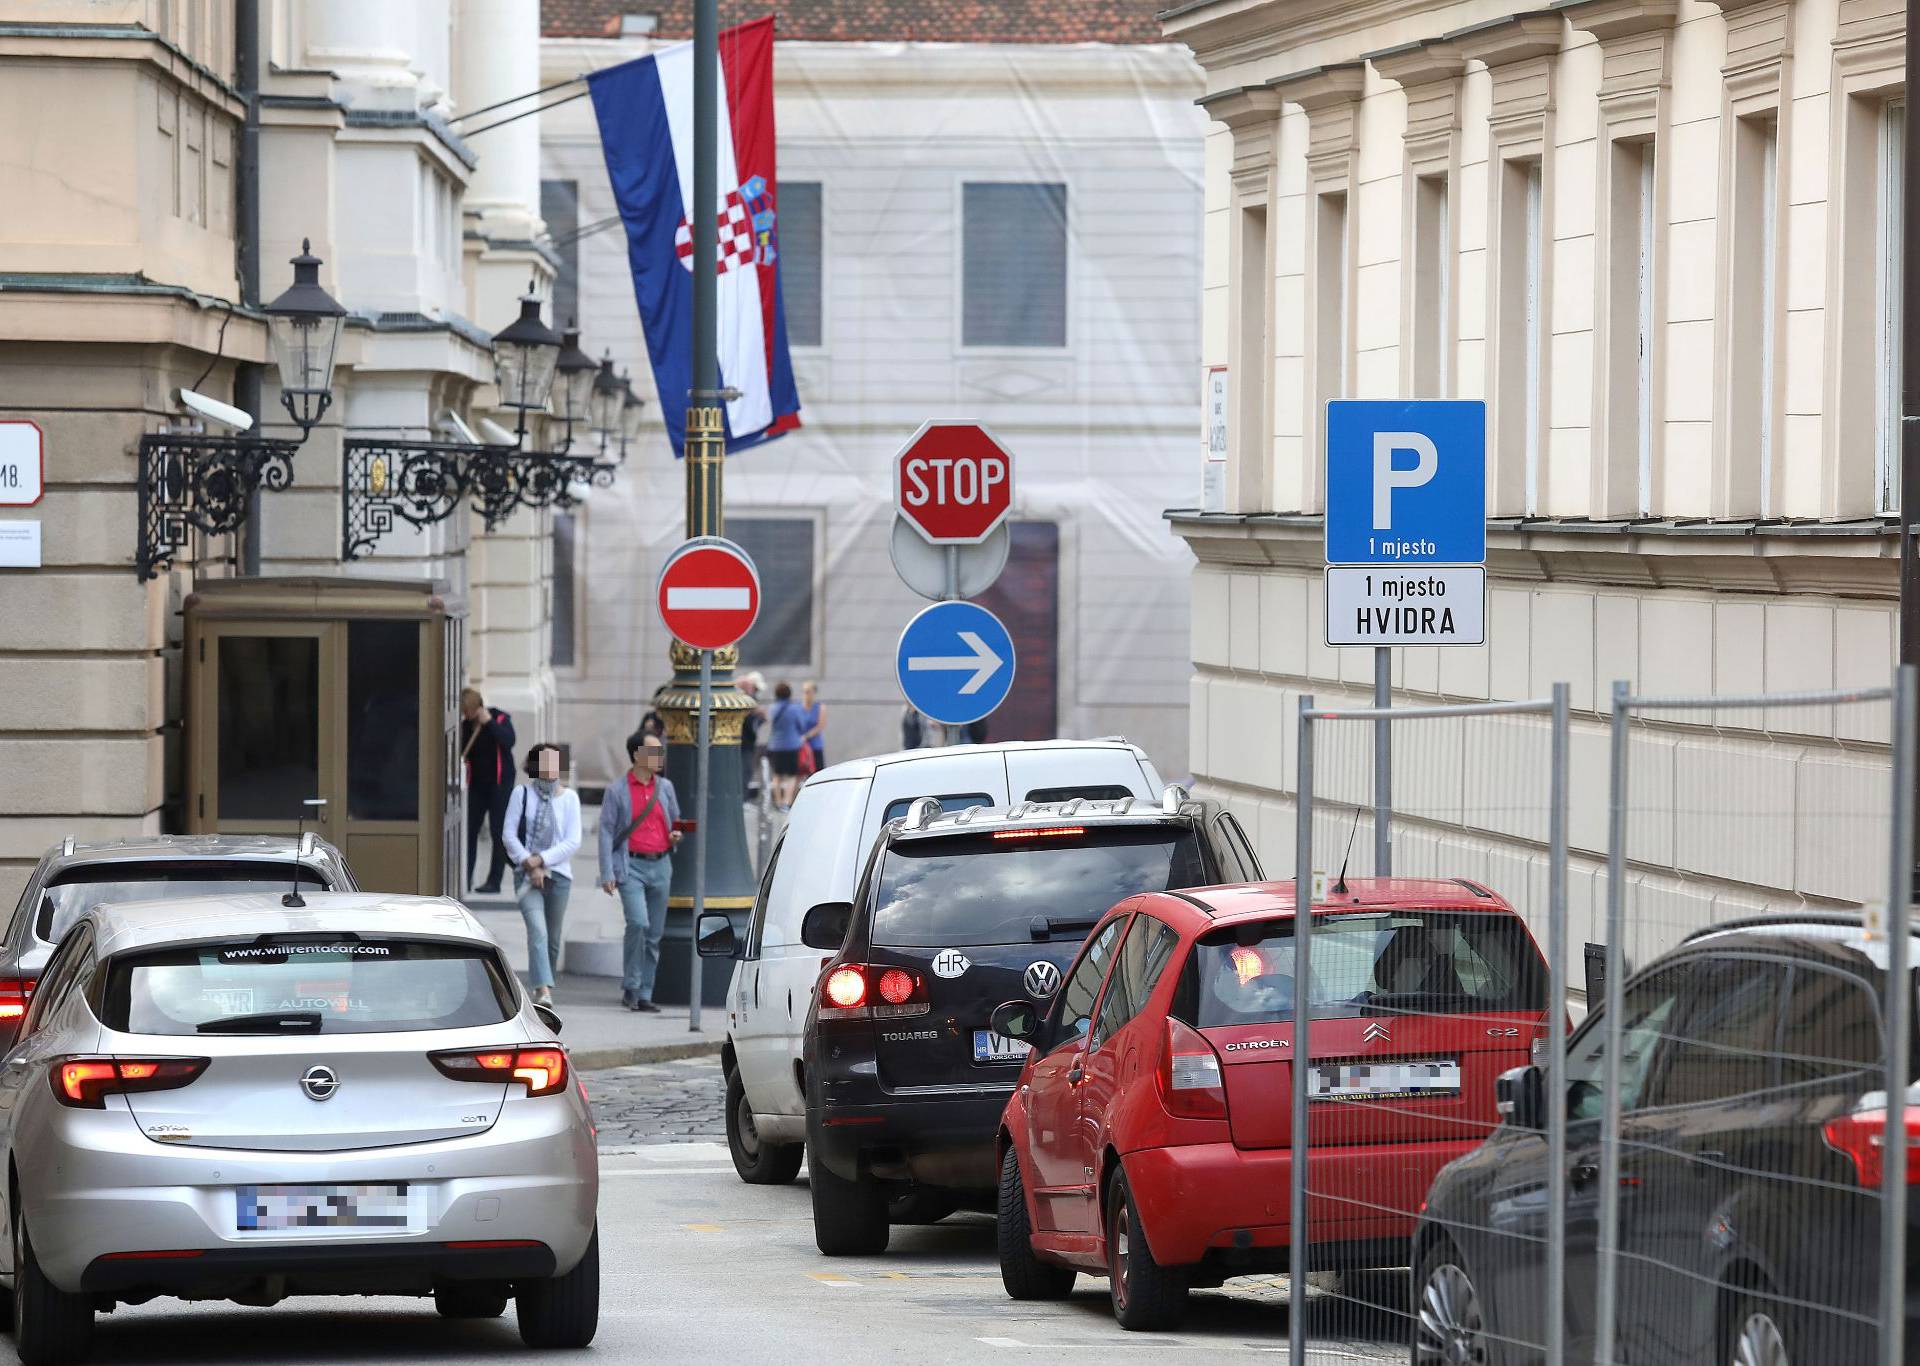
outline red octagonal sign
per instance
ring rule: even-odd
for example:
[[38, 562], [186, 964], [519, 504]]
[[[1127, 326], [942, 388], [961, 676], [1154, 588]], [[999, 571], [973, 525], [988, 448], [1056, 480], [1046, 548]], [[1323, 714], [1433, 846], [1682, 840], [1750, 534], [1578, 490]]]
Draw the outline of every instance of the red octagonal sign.
[[672, 553], [661, 571], [656, 584], [656, 602], [662, 621], [676, 638], [697, 649], [718, 649], [735, 644], [753, 625], [761, 603], [760, 579], [751, 558], [736, 544], [716, 536], [689, 539]]
[[927, 422], [896, 457], [894, 472], [896, 509], [928, 541], [935, 544], [974, 544], [985, 540], [1009, 515], [1012, 502], [1013, 457], [982, 425], [959, 422]]

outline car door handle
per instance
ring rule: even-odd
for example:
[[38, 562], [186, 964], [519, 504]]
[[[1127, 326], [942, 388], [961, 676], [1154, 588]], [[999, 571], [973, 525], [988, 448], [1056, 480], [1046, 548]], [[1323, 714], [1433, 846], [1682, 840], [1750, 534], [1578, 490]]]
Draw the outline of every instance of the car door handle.
[[1586, 1163], [1580, 1163], [1570, 1169], [1569, 1176], [1570, 1183], [1575, 1186], [1584, 1186], [1597, 1179], [1599, 1172], [1598, 1164]]

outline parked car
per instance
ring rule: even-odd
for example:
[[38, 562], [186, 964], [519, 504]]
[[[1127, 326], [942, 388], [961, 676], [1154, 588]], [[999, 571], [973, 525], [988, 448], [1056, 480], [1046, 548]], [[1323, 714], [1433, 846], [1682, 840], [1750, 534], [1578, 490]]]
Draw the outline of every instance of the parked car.
[[17, 1034], [38, 978], [63, 933], [91, 907], [108, 902], [293, 889], [354, 891], [357, 886], [339, 850], [310, 832], [298, 841], [284, 837], [225, 835], [158, 835], [89, 842], [68, 838], [44, 853], [24, 888], [0, 946], [0, 1051], [11, 1044]]
[[[1015, 1300], [1064, 1298], [1079, 1272], [1107, 1276], [1115, 1318], [1129, 1330], [1169, 1327], [1183, 1316], [1190, 1288], [1289, 1265], [1294, 1013], [1294, 886], [1290, 883], [1142, 894], [1116, 906], [1094, 931], [1049, 1009], [1011, 1000], [993, 1012], [994, 1029], [1034, 1044], [999, 1127], [999, 1251], [1004, 1287]], [[1500, 896], [1469, 881], [1343, 879], [1314, 910], [1311, 1016], [1315, 1217], [1309, 1230], [1314, 1267], [1406, 1266], [1415, 1213], [1433, 1173], [1478, 1143], [1494, 1123], [1493, 1078], [1525, 1059], [1547, 1027], [1547, 969], [1524, 921]]]
[[806, 1130], [801, 1038], [823, 955], [801, 942], [801, 921], [814, 905], [850, 902], [867, 855], [884, 823], [902, 816], [916, 798], [932, 796], [946, 810], [1081, 798], [1159, 800], [1163, 784], [1143, 750], [1120, 740], [1013, 743], [914, 750], [835, 765], [812, 776], [801, 789], [782, 835], [770, 855], [745, 932], [743, 956], [731, 976], [727, 997], [728, 1027], [721, 1060], [727, 1083], [727, 1134], [737, 1172], [748, 1183], [786, 1183], [800, 1167]]
[[[1807, 914], [1730, 923], [1695, 935], [1626, 982], [1619, 1076], [1622, 1114], [1618, 1358], [1642, 1366], [1715, 1361], [1790, 1366], [1878, 1362], [1879, 1185], [1887, 1124], [1882, 1023], [1887, 990], [1885, 944], [1867, 941], [1858, 915]], [[1547, 1098], [1542, 1070], [1529, 1066], [1500, 1081], [1505, 1122], [1479, 1147], [1440, 1172], [1415, 1239], [1416, 1363], [1533, 1361], [1523, 1344], [1543, 1342]], [[1599, 1010], [1571, 1037], [1568, 1061], [1567, 1341], [1570, 1359], [1592, 1353], [1606, 1014]], [[1920, 1364], [1920, 1262], [1909, 1256], [1906, 1268], [1906, 1362]], [[1908, 1089], [1903, 1109], [1908, 1151], [1920, 1160], [1920, 1092]], [[1909, 1170], [1905, 1211], [1909, 1247], [1920, 1247], [1915, 1163]]]
[[942, 814], [925, 798], [880, 833], [852, 901], [816, 906], [805, 915], [801, 938], [825, 963], [805, 989], [808, 1007], [805, 1037], [806, 1137], [816, 1243], [828, 1256], [880, 1252], [889, 1242], [889, 1217], [924, 1222], [965, 1203], [989, 1207], [996, 1179], [994, 1132], [1027, 1046], [992, 1033], [988, 1017], [996, 1004], [1015, 994], [1042, 1001], [1059, 987], [1061, 971], [1111, 904], [1141, 890], [1215, 883], [1243, 857], [1218, 842], [1232, 818], [1172, 787], [1159, 802], [1082, 800]]
[[269, 1305], [289, 1294], [430, 1295], [448, 1318], [495, 1317], [516, 1297], [521, 1335], [531, 1347], [583, 1347], [593, 1336], [598, 1311], [597, 1154], [588, 1112], [550, 1011], [532, 1006], [488, 932], [455, 901], [314, 891], [295, 909], [270, 894], [95, 905], [61, 939], [0, 1075], [0, 1153], [13, 1177], [4, 1191], [4, 1280], [12, 1293], [15, 1346], [27, 1366], [77, 1361], [86, 1353], [96, 1307], [166, 1295]]

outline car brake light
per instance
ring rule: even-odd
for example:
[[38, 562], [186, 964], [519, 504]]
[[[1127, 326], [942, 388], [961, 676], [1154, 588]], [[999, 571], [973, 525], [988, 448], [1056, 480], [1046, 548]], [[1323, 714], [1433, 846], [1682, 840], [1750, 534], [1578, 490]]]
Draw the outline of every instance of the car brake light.
[[24, 1017], [36, 985], [36, 978], [0, 978], [0, 1021], [18, 1020]]
[[57, 1100], [70, 1107], [102, 1109], [107, 1095], [126, 1093], [167, 1090], [183, 1087], [195, 1080], [209, 1064], [207, 1058], [119, 1059], [108, 1057], [71, 1057], [58, 1060], [48, 1074]]
[[931, 1005], [924, 978], [920, 973], [899, 966], [851, 964], [834, 969], [821, 984], [820, 1019], [894, 1018], [911, 1017], [930, 1013]]
[[429, 1059], [442, 1074], [454, 1080], [494, 1083], [518, 1081], [523, 1084], [529, 1097], [553, 1095], [565, 1091], [570, 1080], [566, 1051], [556, 1047], [448, 1051], [429, 1054]]
[[[1827, 1144], [1853, 1161], [1860, 1184], [1868, 1188], [1879, 1188], [1883, 1183], [1887, 1114], [1884, 1108], [1860, 1111], [1829, 1121], [1822, 1130]], [[1903, 1114], [1909, 1158], [1906, 1177], [1908, 1186], [1920, 1185], [1920, 1106], [1908, 1106]]]
[[1226, 1118], [1227, 1104], [1219, 1057], [1204, 1037], [1179, 1019], [1169, 1018], [1167, 1022], [1166, 1045], [1159, 1072], [1160, 1091], [1168, 1112], [1178, 1117], [1201, 1118]]
[[1034, 839], [1072, 837], [1085, 835], [1085, 827], [1069, 826], [1067, 827], [1046, 827], [1027, 829], [1012, 829], [995, 832], [992, 837], [996, 841], [1030, 840]]

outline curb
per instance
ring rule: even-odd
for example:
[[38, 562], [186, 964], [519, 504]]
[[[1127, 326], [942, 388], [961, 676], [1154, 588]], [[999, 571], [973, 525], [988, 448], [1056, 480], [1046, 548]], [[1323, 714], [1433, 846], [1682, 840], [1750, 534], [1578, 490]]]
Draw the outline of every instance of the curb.
[[573, 1066], [580, 1071], [604, 1070], [640, 1064], [720, 1055], [723, 1041], [716, 1039], [667, 1044], [639, 1045], [583, 1048], [571, 1051], [569, 1056]]

